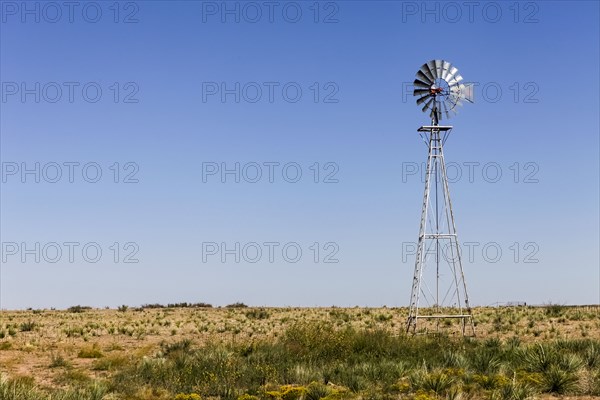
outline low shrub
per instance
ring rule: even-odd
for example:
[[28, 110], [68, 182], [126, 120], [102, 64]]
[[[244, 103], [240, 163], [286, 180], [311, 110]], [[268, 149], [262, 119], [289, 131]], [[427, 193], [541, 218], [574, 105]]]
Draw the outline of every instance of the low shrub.
[[37, 325], [34, 321], [26, 321], [28, 322], [23, 322], [20, 326], [20, 331], [23, 332], [29, 332], [34, 330]]
[[78, 357], [81, 358], [92, 358], [94, 359], [103, 357], [103, 353], [102, 352], [96, 344], [94, 344], [94, 345], [83, 348], [78, 352]]
[[270, 315], [266, 310], [261, 308], [262, 309], [253, 309], [246, 312], [245, 314], [248, 319], [255, 319], [259, 320], [263, 319], [267, 319], [271, 316]]

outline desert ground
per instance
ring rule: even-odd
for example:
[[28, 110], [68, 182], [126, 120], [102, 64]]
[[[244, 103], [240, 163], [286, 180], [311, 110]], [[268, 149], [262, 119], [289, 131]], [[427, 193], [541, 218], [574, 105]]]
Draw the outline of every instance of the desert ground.
[[94, 309], [76, 305], [66, 310], [44, 310], [0, 311], [0, 400], [17, 399], [234, 399], [238, 400], [277, 399], [462, 399], [590, 398], [600, 395], [600, 308], [596, 306], [573, 306], [549, 305], [541, 307], [522, 306], [473, 309], [476, 335], [462, 337], [458, 320], [421, 321], [416, 335], [406, 335], [405, 330], [408, 309], [404, 308], [256, 308], [237, 303], [226, 307], [182, 303], [173, 305], [122, 306], [118, 309]]

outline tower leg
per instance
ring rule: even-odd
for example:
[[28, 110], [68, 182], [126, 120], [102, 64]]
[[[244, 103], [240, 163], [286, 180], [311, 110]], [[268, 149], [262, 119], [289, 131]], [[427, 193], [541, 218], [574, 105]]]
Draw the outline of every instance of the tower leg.
[[419, 299], [421, 288], [421, 277], [424, 254], [426, 221], [427, 221], [430, 192], [430, 184], [432, 172], [433, 149], [430, 138], [429, 145], [429, 150], [426, 168], [425, 185], [422, 208], [419, 234], [417, 247], [417, 251], [413, 281], [411, 292], [411, 300], [409, 310], [409, 315], [407, 323], [407, 333], [412, 330], [415, 334], [417, 324]]

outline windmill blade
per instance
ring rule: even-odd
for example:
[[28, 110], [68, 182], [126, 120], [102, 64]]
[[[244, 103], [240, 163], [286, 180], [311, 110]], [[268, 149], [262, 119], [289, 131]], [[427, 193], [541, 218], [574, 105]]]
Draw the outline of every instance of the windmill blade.
[[416, 100], [416, 104], [419, 105], [421, 104], [430, 97], [430, 94], [426, 94]]
[[427, 112], [426, 111], [429, 107], [432, 102], [434, 101], [434, 97], [430, 97], [428, 101], [426, 103], [422, 109], [423, 112]]
[[434, 84], [433, 83], [435, 79], [429, 68], [427, 64], [423, 64], [417, 73], [416, 77], [426, 82], [430, 84]]
[[425, 103], [425, 104], [421, 110], [421, 111], [426, 112], [425, 110], [431, 110], [432, 107], [435, 102], [435, 97], [429, 97]]
[[456, 67], [450, 66], [450, 67], [447, 74], [446, 73], [446, 77], [444, 78], [448, 83], [452, 81], [456, 74], [457, 74], [458, 70]]
[[449, 111], [453, 112], [453, 116], [457, 114], [456, 108], [460, 105], [460, 98], [457, 96], [451, 95], [447, 97], [447, 104], [446, 104]]
[[447, 115], [448, 113], [448, 118], [458, 115], [456, 110], [457, 104], [450, 101], [449, 101], [445, 103], [446, 111]]
[[[418, 72], [417, 73], [417, 78], [413, 83], [414, 86], [426, 88], [431, 87], [431, 86], [433, 83], [434, 82], [429, 83], [429, 81], [422, 78], [428, 78], [420, 71]], [[419, 76], [419, 72], [422, 75], [424, 76]]]
[[448, 96], [448, 105], [450, 110], [454, 111], [457, 107], [462, 105], [461, 101], [459, 96], [452, 94]]
[[417, 100], [417, 105], [419, 105], [426, 101], [432, 97], [431, 95], [427, 95], [422, 97], [418, 99]]
[[463, 80], [463, 78], [460, 74], [456, 74], [454, 78], [450, 81], [447, 83], [451, 86], [457, 84]]
[[457, 97], [458, 99], [465, 100], [471, 103], [474, 103], [474, 86], [472, 83], [462, 84], [462, 83], [450, 87], [451, 94]]
[[443, 109], [443, 105], [442, 104], [444, 103], [443, 100], [438, 100], [438, 101], [437, 105], [435, 109], [437, 110], [438, 116], [438, 120], [440, 120], [442, 119], [444, 115], [442, 113]]
[[442, 72], [443, 60], [436, 60], [438, 59], [434, 60], [434, 61], [436, 72], [436, 76], [437, 78], [441, 78], [442, 76]]
[[446, 96], [448, 100], [452, 100], [459, 97], [459, 91], [454, 87], [449, 87], [448, 91], [447, 96]]
[[447, 77], [449, 73], [451, 67], [451, 63], [444, 60], [441, 61], [443, 62], [442, 69], [442, 74], [441, 78], [447, 81]]
[[452, 95], [453, 101], [455, 105], [456, 106], [462, 106], [462, 96], [461, 98], [460, 94], [455, 94], [457, 95]]
[[450, 92], [450, 94], [458, 99], [462, 99], [464, 97], [463, 95], [463, 91], [462, 87], [465, 86], [461, 84], [457, 84], [455, 85], [454, 85], [449, 88]]
[[455, 84], [451, 86], [449, 86], [449, 95], [455, 96], [456, 97], [460, 97], [461, 91], [460, 86], [459, 84]]
[[430, 92], [430, 90], [428, 89], [415, 89], [413, 93], [414, 96], [419, 96], [423, 94], [429, 94]]
[[445, 114], [447, 119], [450, 119], [450, 115], [447, 108], [446, 101], [442, 102], [442, 104], [443, 110]]
[[427, 63], [426, 64], [428, 68], [434, 79], [433, 80], [437, 79], [438, 78], [435, 65], [435, 60], [432, 60]]

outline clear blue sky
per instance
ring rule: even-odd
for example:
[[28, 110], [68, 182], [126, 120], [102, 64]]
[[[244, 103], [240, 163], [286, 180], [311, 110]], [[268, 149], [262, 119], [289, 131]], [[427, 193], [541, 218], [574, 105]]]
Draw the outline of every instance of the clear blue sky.
[[[1, 134], [1, 231], [2, 251], [0, 308], [137, 305], [156, 302], [203, 301], [222, 306], [239, 300], [251, 305], [296, 306], [408, 306], [415, 257], [402, 251], [417, 240], [423, 185], [418, 176], [406, 174], [426, 160], [426, 149], [415, 129], [429, 121], [406, 93], [420, 64], [434, 58], [446, 59], [458, 67], [466, 81], [477, 82], [474, 104], [466, 104], [450, 122], [455, 128], [446, 145], [446, 160], [461, 167], [462, 177], [450, 185], [461, 243], [477, 241], [472, 260], [466, 260], [465, 271], [473, 305], [512, 301], [598, 304], [600, 295], [599, 224], [599, 37], [600, 6], [596, 1], [481, 2], [474, 9], [458, 4], [386, 1], [291, 2], [234, 2], [154, 1], [81, 3], [72, 10], [35, 2], [3, 2], [0, 28]], [[240, 183], [233, 175], [207, 174], [224, 163], [228, 169], [240, 165]], [[240, 243], [240, 263], [234, 262], [235, 254], [221, 254], [220, 243], [233, 250]], [[23, 168], [34, 170], [39, 162], [39, 184], [34, 173], [22, 175]], [[265, 242], [275, 242], [272, 263]], [[263, 175], [253, 184], [256, 162]], [[103, 251], [99, 261], [92, 263], [97, 246]], [[293, 264], [296, 247], [302, 249], [302, 258]], [[468, 165], [474, 165], [473, 182], [468, 181]], [[221, 100], [221, 82], [230, 92]], [[274, 169], [273, 182], [268, 181], [269, 164]], [[130, 252], [139, 263], [124, 262]], [[263, 254], [257, 258], [254, 242], [258, 243]], [[324, 262], [331, 252], [338, 263]], [[293, 182], [298, 166], [303, 175]], [[494, 184], [496, 168], [503, 174]], [[503, 251], [497, 261], [492, 250]]]

